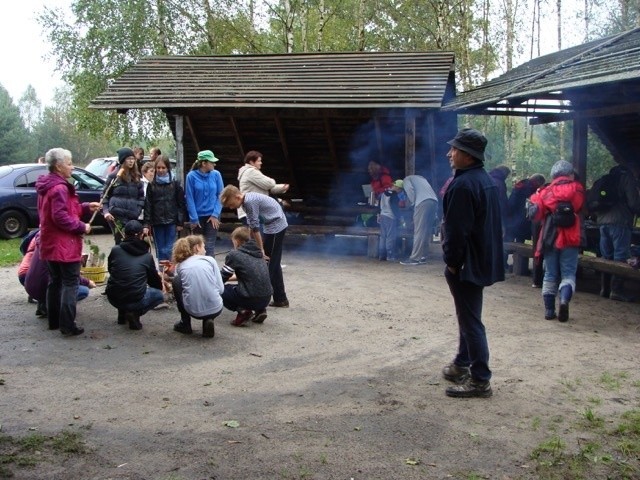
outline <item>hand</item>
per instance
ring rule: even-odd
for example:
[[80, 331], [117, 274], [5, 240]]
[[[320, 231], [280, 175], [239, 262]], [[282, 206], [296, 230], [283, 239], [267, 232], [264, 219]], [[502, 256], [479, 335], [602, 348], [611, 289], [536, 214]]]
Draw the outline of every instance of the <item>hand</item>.
[[287, 192], [289, 190], [290, 186], [289, 184], [284, 184], [283, 187], [283, 192]]
[[181, 225], [177, 225], [176, 227], [176, 231], [179, 232], [181, 232], [183, 230], [183, 226]]
[[143, 230], [143, 235], [145, 236], [149, 236], [150, 234], [150, 229], [148, 227], [144, 227]]
[[213, 217], [210, 217], [208, 221], [209, 221], [214, 229], [218, 229], [220, 225], [220, 222], [217, 218], [212, 216]]
[[270, 259], [270, 257], [266, 255], [266, 254], [263, 250], [262, 254], [264, 259], [268, 262]]
[[95, 212], [95, 211], [100, 209], [101, 205], [99, 202], [90, 202], [89, 204], [89, 208], [91, 212]]
[[108, 222], [114, 222], [114, 218], [112, 214], [108, 213], [103, 215], [104, 219]]
[[94, 281], [90, 280], [89, 281], [88, 286], [91, 290], [92, 289], [96, 287], [96, 283]]
[[85, 234], [89, 234], [91, 231], [91, 225], [88, 223], [86, 223], [85, 226]]
[[457, 269], [453, 267], [447, 266], [448, 271], [455, 275], [456, 273], [457, 275]]
[[197, 222], [190, 222], [189, 225], [190, 229], [192, 230], [201, 228], [200, 223], [196, 221]]

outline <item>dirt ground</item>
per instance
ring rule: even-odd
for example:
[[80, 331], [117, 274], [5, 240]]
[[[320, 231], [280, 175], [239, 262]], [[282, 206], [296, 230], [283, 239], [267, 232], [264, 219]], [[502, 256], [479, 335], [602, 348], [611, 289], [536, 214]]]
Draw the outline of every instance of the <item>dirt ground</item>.
[[[599, 298], [587, 280], [581, 280], [566, 324], [544, 320], [540, 291], [531, 287], [529, 278], [509, 276], [504, 283], [485, 289], [484, 315], [491, 352], [493, 397], [489, 399], [450, 399], [443, 394], [448, 383], [440, 378], [440, 369], [453, 358], [457, 344], [457, 328], [437, 244], [430, 264], [411, 267], [355, 256], [284, 249], [285, 282], [292, 308], [270, 310], [265, 324], [238, 328], [228, 324], [235, 315], [227, 310], [216, 320], [216, 338], [202, 339], [200, 324], [192, 337], [174, 333], [171, 326], [178, 316], [175, 306], [142, 316], [143, 330], [137, 332], [116, 324], [116, 313], [98, 287], [78, 307], [78, 323], [86, 327], [83, 335], [72, 339], [47, 330], [46, 320], [37, 319], [12, 268], [0, 268], [3, 307], [0, 312], [0, 434], [18, 439], [37, 432], [48, 437], [65, 432], [79, 432], [88, 449], [84, 454], [48, 454], [29, 468], [11, 464], [7, 467], [16, 479], [352, 479], [539, 478], [530, 453], [542, 442], [557, 434], [574, 451], [589, 433], [579, 427], [582, 412], [591, 407], [611, 422], [623, 412], [640, 405], [638, 354], [640, 350], [640, 305], [619, 303]], [[94, 235], [100, 245], [110, 245], [110, 235]], [[222, 241], [218, 250], [228, 250], [228, 242]]]

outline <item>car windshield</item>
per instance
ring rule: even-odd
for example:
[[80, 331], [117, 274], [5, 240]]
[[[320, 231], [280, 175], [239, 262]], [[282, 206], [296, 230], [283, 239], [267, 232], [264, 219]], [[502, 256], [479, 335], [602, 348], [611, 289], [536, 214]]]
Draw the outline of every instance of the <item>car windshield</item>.
[[103, 183], [96, 179], [90, 176], [83, 172], [74, 169], [71, 174], [73, 179], [74, 186], [78, 189], [87, 190], [101, 190], [103, 187]]
[[91, 161], [84, 169], [89, 172], [100, 177], [105, 178], [113, 171], [117, 163], [117, 159], [105, 158], [99, 158]]

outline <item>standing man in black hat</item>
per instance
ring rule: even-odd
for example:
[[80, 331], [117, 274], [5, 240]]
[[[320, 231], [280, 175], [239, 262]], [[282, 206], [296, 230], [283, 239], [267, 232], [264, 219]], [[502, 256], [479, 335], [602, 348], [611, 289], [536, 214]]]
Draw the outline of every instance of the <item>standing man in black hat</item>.
[[451, 147], [447, 155], [455, 173], [443, 199], [443, 252], [446, 265], [445, 276], [454, 301], [459, 329], [459, 345], [457, 354], [452, 363], [443, 368], [443, 378], [457, 384], [446, 389], [446, 395], [453, 397], [489, 397], [493, 394], [490, 386], [489, 351], [485, 328], [481, 320], [484, 288], [504, 279], [504, 269], [501, 216], [498, 189], [484, 168], [485, 150], [488, 140], [477, 130], [466, 128], [459, 131], [453, 140], [447, 142]]

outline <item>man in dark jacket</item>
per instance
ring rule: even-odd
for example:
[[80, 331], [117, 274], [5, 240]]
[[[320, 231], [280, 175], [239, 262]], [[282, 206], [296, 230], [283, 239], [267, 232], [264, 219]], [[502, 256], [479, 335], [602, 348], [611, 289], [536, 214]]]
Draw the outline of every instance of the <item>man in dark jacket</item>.
[[[637, 179], [630, 168], [624, 165], [617, 165], [608, 172], [618, 179], [617, 201], [611, 208], [597, 213], [597, 223], [600, 233], [600, 251], [603, 258], [623, 262], [630, 258], [630, 251], [632, 232], [636, 215], [640, 214], [640, 187]], [[632, 301], [635, 300], [624, 293], [624, 278], [602, 272], [601, 277], [601, 288], [600, 295], [618, 301]]]
[[131, 220], [125, 224], [124, 230], [125, 238], [120, 244], [113, 247], [108, 258], [108, 265], [109, 277], [106, 289], [107, 298], [112, 305], [118, 309], [118, 324], [128, 324], [131, 330], [141, 330], [140, 317], [164, 301], [161, 279], [157, 271], [153, 258], [149, 252], [149, 244], [142, 240], [143, 234], [143, 228], [139, 221]]
[[490, 383], [489, 352], [485, 329], [481, 319], [484, 287], [505, 279], [504, 270], [501, 217], [498, 188], [484, 169], [484, 152], [488, 140], [477, 130], [466, 128], [459, 131], [455, 138], [448, 142], [451, 147], [448, 153], [451, 166], [455, 171], [454, 178], [447, 190], [443, 200], [444, 215], [442, 227], [444, 260], [446, 264], [445, 276], [454, 300], [459, 329], [459, 348], [454, 361], [443, 369], [444, 378], [457, 384], [446, 389], [446, 395], [454, 397], [488, 397], [492, 395]]

